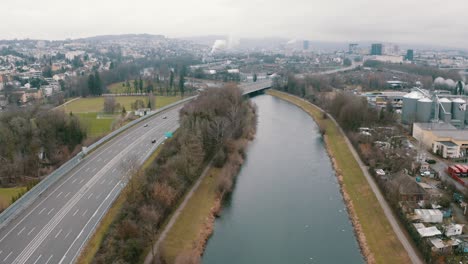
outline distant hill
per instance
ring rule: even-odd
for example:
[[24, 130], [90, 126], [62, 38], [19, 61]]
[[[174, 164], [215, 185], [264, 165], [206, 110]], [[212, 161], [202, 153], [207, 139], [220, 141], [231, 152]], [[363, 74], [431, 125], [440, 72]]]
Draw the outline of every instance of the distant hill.
[[164, 39], [165, 37], [166, 36], [162, 35], [142, 34], [123, 34], [119, 35], [102, 35], [96, 36], [77, 39], [78, 40], [95, 42], [106, 41], [111, 41], [129, 39], [147, 39], [145, 40], [154, 39]]

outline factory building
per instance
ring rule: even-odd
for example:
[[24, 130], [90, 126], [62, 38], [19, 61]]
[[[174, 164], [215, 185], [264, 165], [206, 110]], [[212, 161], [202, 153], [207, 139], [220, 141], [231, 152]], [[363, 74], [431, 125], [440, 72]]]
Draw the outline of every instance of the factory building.
[[402, 118], [402, 123], [412, 125], [412, 134], [414, 138], [421, 142], [424, 147], [445, 158], [459, 158], [468, 156], [468, 114], [466, 105], [468, 102], [468, 97], [461, 95], [452, 95], [444, 93], [430, 93], [426, 90], [416, 89], [403, 97]]
[[463, 129], [468, 126], [468, 116], [467, 109], [468, 97], [460, 95], [440, 94], [435, 93], [431, 94], [425, 90], [417, 89], [403, 96], [402, 117], [402, 123], [410, 125], [415, 122], [421, 123], [434, 122], [443, 122], [448, 123], [459, 129]]

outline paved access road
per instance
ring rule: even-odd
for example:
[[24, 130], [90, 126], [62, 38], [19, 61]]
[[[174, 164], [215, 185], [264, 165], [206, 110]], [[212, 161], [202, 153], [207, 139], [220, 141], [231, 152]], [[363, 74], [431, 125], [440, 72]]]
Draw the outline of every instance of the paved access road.
[[[138, 157], [140, 163], [158, 145], [165, 141], [164, 132], [174, 131], [179, 127], [178, 114], [183, 105], [170, 109], [136, 125], [117, 136], [91, 153], [74, 169], [42, 194], [40, 199], [38, 199], [0, 230], [0, 264], [6, 263], [31, 264], [58, 263], [72, 263], [108, 208], [123, 188], [127, 179], [124, 175], [124, 169], [121, 164], [131, 157]], [[156, 142], [152, 143], [153, 138]]]

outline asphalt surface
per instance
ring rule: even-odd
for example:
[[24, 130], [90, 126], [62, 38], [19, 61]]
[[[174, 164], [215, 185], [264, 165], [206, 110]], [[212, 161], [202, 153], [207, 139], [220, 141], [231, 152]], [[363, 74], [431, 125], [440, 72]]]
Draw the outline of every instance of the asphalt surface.
[[[75, 168], [42, 194], [38, 199], [0, 230], [0, 264], [7, 263], [24, 263], [33, 264], [56, 263], [71, 263], [75, 260], [83, 246], [109, 207], [125, 185], [127, 180], [122, 163], [132, 157], [137, 157], [139, 163], [165, 140], [165, 132], [174, 131], [178, 128], [178, 113], [182, 105], [170, 109], [136, 125], [117, 136], [90, 154]], [[157, 143], [150, 143], [154, 138]], [[149, 124], [145, 128], [144, 124]]]

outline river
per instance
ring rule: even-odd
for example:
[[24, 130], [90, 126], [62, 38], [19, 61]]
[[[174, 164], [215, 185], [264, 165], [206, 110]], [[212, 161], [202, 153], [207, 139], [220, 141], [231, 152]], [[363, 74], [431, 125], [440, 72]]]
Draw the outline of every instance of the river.
[[297, 263], [364, 263], [340, 192], [338, 183], [317, 126], [311, 117], [296, 106], [269, 95], [261, 95], [251, 99], [258, 107], [259, 121], [256, 137], [247, 150], [247, 158], [240, 172], [232, 195], [224, 206], [221, 217], [216, 220], [214, 233], [208, 243], [203, 259], [204, 264], [232, 264], [263, 263], [274, 264]]

